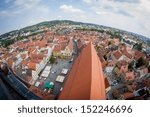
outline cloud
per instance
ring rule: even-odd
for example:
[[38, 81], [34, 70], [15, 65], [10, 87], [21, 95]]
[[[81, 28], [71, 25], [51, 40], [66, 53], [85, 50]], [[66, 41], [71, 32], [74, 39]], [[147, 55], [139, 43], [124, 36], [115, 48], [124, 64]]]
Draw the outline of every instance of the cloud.
[[40, 5], [38, 4], [42, 1], [40, 0], [15, 0], [14, 5], [15, 3], [15, 6], [22, 8], [28, 9], [36, 7], [38, 5]]
[[92, 0], [81, 0], [84, 2], [88, 4], [92, 3]]
[[[27, 15], [27, 14], [32, 16], [33, 17], [38, 14], [39, 15], [40, 13], [40, 17], [41, 16], [49, 14], [50, 8], [50, 7], [43, 3], [42, 0], [14, 0], [12, 4], [11, 3], [11, 7], [9, 7], [5, 10], [1, 10], [0, 13], [0, 18], [5, 18], [14, 16], [23, 15]], [[9, 2], [13, 0], [7, 0], [4, 2]]]
[[1, 25], [0, 29], [0, 33], [4, 33], [9, 31], [22, 28], [26, 26], [32, 25], [43, 21], [47, 21], [50, 20], [51, 14], [51, 9], [49, 5], [41, 0], [13, 0], [9, 3], [3, 3], [5, 4], [7, 8], [4, 8], [0, 9], [0, 25]]
[[65, 1], [59, 0], [7, 0], [3, 0], [5, 1], [1, 3], [3, 7], [0, 8], [0, 26], [1, 33], [11, 29], [13, 30], [14, 29], [29, 25], [35, 24], [39, 22], [47, 20], [64, 19], [72, 20], [77, 21], [88, 22], [103, 25], [109, 26], [141, 34], [146, 35], [150, 37], [150, 22], [149, 24], [150, 18], [150, 0], [82, 0], [78, 1], [72, 0], [63, 0]]
[[149, 24], [150, 18], [150, 9], [149, 4], [150, 6], [150, 1], [148, 0], [82, 0], [89, 8], [95, 15], [91, 15], [96, 19], [90, 21], [100, 24], [110, 26], [126, 30], [138, 33], [149, 36], [150, 38], [150, 22]]
[[73, 7], [72, 5], [61, 5], [60, 8], [62, 11], [70, 13], [83, 13], [85, 12], [81, 10], [81, 9]]
[[12, 1], [13, 0], [5, 0], [5, 2], [6, 4]]
[[135, 3], [135, 4], [140, 2], [140, 0], [108, 0], [111, 1], [117, 2], [128, 3]]
[[20, 11], [12, 11], [11, 14], [9, 10], [3, 10], [1, 11], [0, 12], [0, 18], [4, 18], [14, 16], [20, 13]]

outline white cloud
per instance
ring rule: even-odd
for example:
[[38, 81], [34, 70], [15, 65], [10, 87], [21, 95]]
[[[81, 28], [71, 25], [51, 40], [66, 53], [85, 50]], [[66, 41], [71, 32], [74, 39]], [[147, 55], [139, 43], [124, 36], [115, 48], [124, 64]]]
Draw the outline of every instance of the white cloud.
[[81, 9], [73, 7], [72, 5], [61, 5], [60, 8], [62, 11], [70, 13], [83, 13], [85, 12], [81, 10]]
[[8, 3], [12, 1], [13, 0], [5, 0], [5, 3]]
[[23, 8], [28, 9], [32, 8], [38, 5], [40, 5], [38, 4], [42, 1], [40, 0], [15, 0], [14, 4], [19, 7]]
[[[44, 16], [49, 14], [50, 10], [50, 7], [43, 3], [42, 4], [42, 0], [14, 0], [12, 4], [13, 4], [12, 6], [5, 10], [0, 11], [0, 18], [4, 18], [14, 16], [18, 16], [19, 14], [21, 15], [25, 15], [27, 14], [32, 16], [33, 17], [38, 14], [39, 15], [40, 13], [40, 16]], [[12, 0], [7, 0], [4, 2], [9, 2]]]
[[92, 3], [92, 0], [81, 0], [84, 2], [88, 4]]
[[150, 18], [150, 9], [149, 4], [150, 6], [150, 1], [148, 0], [125, 0], [127, 1], [119, 0], [82, 0], [89, 8], [93, 13], [95, 15], [92, 15], [94, 19], [89, 21], [94, 22], [100, 24], [101, 24], [118, 28], [134, 32], [142, 34], [150, 37], [150, 22], [149, 24]]
[[20, 11], [12, 11], [11, 14], [9, 10], [3, 10], [1, 11], [0, 12], [0, 18], [2, 18], [14, 16], [20, 13]]

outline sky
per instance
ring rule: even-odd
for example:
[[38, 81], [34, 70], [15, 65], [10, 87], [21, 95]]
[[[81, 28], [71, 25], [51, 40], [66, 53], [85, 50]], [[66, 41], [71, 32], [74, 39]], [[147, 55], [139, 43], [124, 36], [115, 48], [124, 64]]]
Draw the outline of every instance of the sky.
[[28, 26], [44, 21], [59, 20], [70, 20], [90, 23], [108, 26], [129, 31], [140, 34], [145, 36], [150, 37], [150, 0], [0, 0], [0, 34], [1, 34]]

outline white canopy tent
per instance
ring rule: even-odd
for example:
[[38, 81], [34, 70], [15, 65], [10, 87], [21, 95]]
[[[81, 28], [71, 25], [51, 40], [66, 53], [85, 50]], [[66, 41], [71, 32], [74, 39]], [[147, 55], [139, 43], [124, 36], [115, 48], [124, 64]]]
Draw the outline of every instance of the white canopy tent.
[[57, 82], [61, 82], [62, 83], [64, 81], [65, 77], [63, 76], [58, 75], [56, 79]]
[[68, 73], [68, 69], [62, 69], [61, 73], [63, 74], [67, 74]]

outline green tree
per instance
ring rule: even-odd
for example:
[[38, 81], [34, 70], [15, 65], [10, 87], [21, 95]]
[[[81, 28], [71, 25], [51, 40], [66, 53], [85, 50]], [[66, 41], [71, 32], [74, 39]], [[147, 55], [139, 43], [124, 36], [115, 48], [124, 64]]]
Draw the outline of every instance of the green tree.
[[110, 41], [109, 40], [108, 45], [111, 45], [113, 43]]
[[105, 55], [103, 56], [105, 60], [107, 60], [107, 56]]
[[150, 64], [148, 67], [148, 71], [150, 74]]
[[54, 63], [56, 60], [57, 59], [53, 56], [52, 56], [49, 61], [52, 63]]
[[141, 58], [137, 60], [136, 67], [136, 68], [141, 67], [141, 66], [146, 65], [146, 61], [142, 56]]
[[14, 40], [4, 40], [6, 41], [2, 41], [2, 45], [3, 47], [7, 47], [15, 42]]
[[142, 43], [137, 43], [133, 46], [133, 50], [134, 49], [141, 51], [143, 47], [142, 48]]
[[96, 46], [96, 51], [99, 51], [100, 50], [100, 46]]
[[134, 68], [134, 62], [133, 61], [128, 65], [128, 68], [131, 72]]

